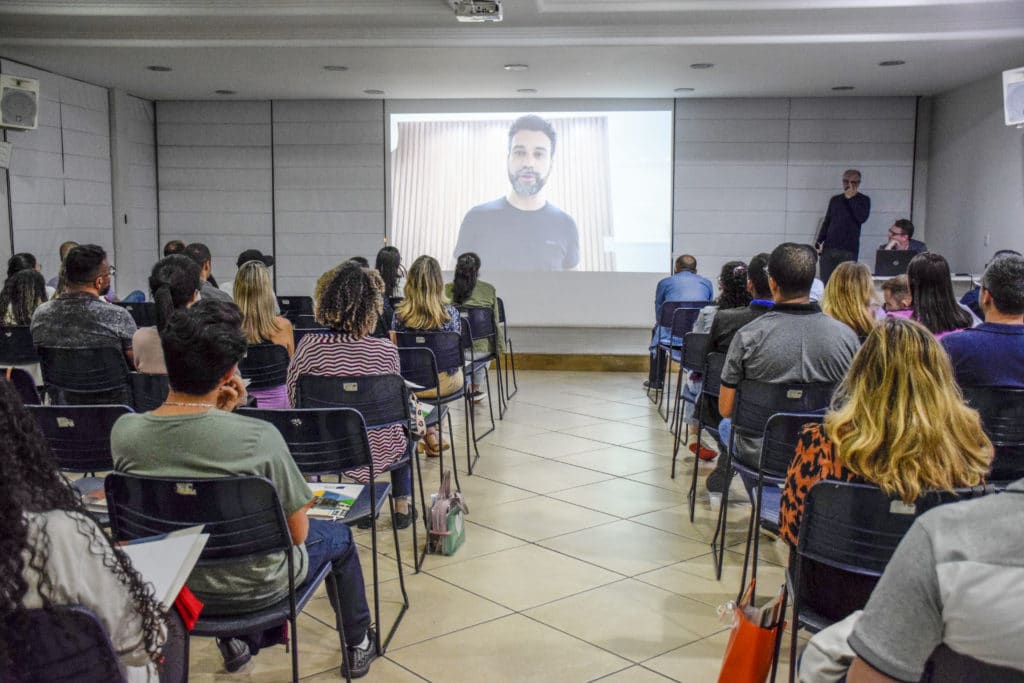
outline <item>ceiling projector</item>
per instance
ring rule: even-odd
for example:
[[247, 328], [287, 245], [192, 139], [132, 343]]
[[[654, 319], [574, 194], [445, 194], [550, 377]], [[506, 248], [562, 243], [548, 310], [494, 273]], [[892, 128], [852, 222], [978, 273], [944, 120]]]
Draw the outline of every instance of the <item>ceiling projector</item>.
[[503, 18], [502, 0], [449, 0], [450, 5], [454, 11], [458, 22], [500, 22]]

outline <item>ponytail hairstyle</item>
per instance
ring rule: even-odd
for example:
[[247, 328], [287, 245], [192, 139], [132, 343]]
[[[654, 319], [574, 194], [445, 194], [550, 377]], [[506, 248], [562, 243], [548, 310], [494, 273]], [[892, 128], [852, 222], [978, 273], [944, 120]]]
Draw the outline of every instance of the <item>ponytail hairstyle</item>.
[[384, 282], [384, 297], [390, 297], [395, 296], [398, 289], [398, 281], [405, 273], [404, 269], [401, 264], [400, 252], [396, 247], [388, 245], [380, 249], [376, 256], [375, 268], [379, 273]]
[[162, 259], [155, 264], [149, 278], [149, 287], [156, 306], [157, 329], [163, 331], [170, 317], [176, 310], [183, 310], [191, 303], [200, 286], [200, 267], [190, 258], [181, 254], [173, 254]]
[[459, 256], [455, 267], [452, 297], [453, 303], [460, 305], [470, 297], [477, 284], [481, 260], [475, 252], [466, 252]]

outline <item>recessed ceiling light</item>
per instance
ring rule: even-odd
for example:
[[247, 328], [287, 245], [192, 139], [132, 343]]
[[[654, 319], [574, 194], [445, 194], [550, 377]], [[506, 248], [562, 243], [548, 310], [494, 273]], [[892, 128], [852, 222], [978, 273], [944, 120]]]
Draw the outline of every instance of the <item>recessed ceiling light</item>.
[[689, 87], [680, 87], [674, 89], [674, 92], [679, 93], [684, 93], [693, 92], [695, 88]]
[[712, 63], [694, 63], [690, 65], [690, 69], [701, 70], [710, 69], [716, 66]]
[[834, 91], [851, 91], [856, 88], [853, 86], [844, 85], [842, 86], [835, 86], [831, 88]]
[[520, 72], [528, 70], [528, 65], [524, 64], [507, 64], [502, 68], [507, 71], [511, 71]]
[[879, 63], [878, 65], [884, 67], [897, 66], [904, 65], [906, 62], [903, 60], [886, 60]]
[[322, 67], [325, 71], [336, 72], [343, 72], [348, 71], [348, 67], [341, 65], [325, 65]]
[[516, 90], [516, 92], [524, 94], [534, 94], [538, 92], [537, 89], [533, 88], [520, 88]]
[[383, 95], [386, 93], [382, 90], [376, 89], [367, 89], [363, 91], [363, 93], [369, 95]]
[[232, 95], [236, 94], [236, 91], [232, 90], [224, 89], [219, 89], [215, 91], [215, 94], [222, 95]]
[[159, 65], [150, 65], [146, 67], [146, 69], [155, 72], [169, 72], [173, 69], [170, 67]]

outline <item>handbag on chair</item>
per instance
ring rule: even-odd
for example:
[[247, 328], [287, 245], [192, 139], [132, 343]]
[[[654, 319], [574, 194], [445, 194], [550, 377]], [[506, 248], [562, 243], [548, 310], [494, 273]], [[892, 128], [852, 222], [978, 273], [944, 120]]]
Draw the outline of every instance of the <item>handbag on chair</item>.
[[453, 555], [463, 543], [465, 538], [464, 523], [464, 514], [468, 512], [468, 508], [460, 491], [451, 492], [451, 470], [444, 471], [439, 491], [431, 496], [429, 539], [428, 547], [429, 551], [447, 556]]

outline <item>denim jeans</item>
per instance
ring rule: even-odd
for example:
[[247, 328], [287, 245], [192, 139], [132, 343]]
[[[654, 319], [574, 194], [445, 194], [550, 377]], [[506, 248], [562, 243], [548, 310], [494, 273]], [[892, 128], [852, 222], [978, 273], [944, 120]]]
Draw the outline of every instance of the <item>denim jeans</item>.
[[345, 524], [319, 519], [309, 519], [309, 531], [305, 544], [309, 559], [309, 575], [330, 561], [332, 567], [332, 573], [337, 583], [340, 605], [332, 605], [340, 614], [343, 622], [346, 641], [350, 647], [361, 643], [370, 625], [370, 612], [367, 604], [362, 571], [356, 547], [353, 542], [350, 529]]
[[407, 463], [390, 472], [392, 489], [392, 495], [396, 498], [412, 496], [412, 468], [411, 463]]

